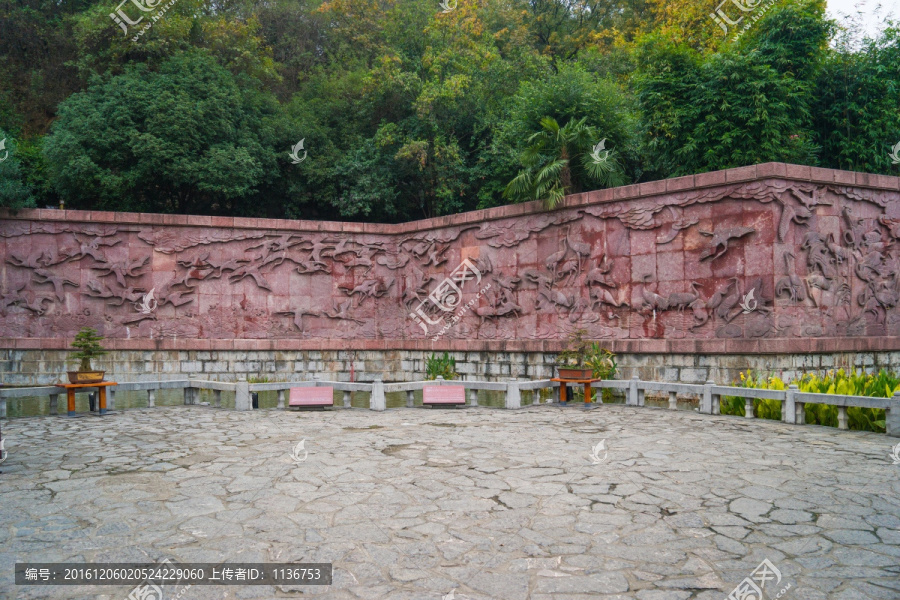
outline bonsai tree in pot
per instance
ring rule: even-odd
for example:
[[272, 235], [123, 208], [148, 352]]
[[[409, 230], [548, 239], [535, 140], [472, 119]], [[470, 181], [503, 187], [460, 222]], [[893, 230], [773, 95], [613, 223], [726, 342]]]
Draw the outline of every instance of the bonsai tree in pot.
[[585, 340], [586, 330], [582, 329], [577, 331], [567, 340], [565, 350], [558, 355], [557, 362], [560, 378], [567, 379], [586, 379], [590, 378], [609, 379], [613, 378], [617, 370], [617, 366], [614, 353], [601, 347], [599, 343]]
[[72, 358], [81, 360], [77, 371], [68, 371], [70, 383], [96, 383], [103, 380], [105, 371], [98, 371], [94, 370], [91, 363], [91, 359], [107, 354], [107, 352], [100, 343], [104, 338], [95, 329], [88, 327], [83, 327], [76, 336], [72, 346], [76, 351], [72, 353]]
[[587, 379], [592, 377], [593, 369], [588, 363], [590, 347], [591, 342], [585, 340], [586, 330], [580, 329], [572, 334], [565, 342], [565, 348], [557, 357], [557, 365], [560, 379]]

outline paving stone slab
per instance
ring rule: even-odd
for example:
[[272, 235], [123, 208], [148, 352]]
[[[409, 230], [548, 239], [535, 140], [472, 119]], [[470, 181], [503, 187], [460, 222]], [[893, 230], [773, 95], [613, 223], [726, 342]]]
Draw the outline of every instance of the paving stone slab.
[[[197, 406], [126, 410], [113, 419], [26, 418], [3, 422], [8, 457], [0, 475], [0, 598], [121, 600], [131, 592], [126, 587], [14, 587], [11, 576], [14, 562], [49, 560], [101, 561], [124, 560], [334, 562], [335, 580], [330, 589], [299, 586], [192, 587], [182, 600], [305, 597], [344, 599], [440, 599], [453, 592], [454, 600], [540, 599], [721, 600], [765, 559], [777, 567], [791, 599], [897, 598], [900, 593], [900, 468], [889, 460], [891, 440], [882, 435], [776, 423], [605, 405], [586, 411], [562, 411], [542, 406], [519, 412], [482, 408], [441, 412], [417, 409], [345, 410], [324, 413], [269, 411], [236, 412]], [[597, 465], [590, 452], [604, 438], [608, 452]]]

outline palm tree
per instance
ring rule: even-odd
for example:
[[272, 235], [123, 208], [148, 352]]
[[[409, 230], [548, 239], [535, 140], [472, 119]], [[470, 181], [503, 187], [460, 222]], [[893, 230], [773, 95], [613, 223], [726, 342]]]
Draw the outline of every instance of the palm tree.
[[593, 145], [598, 136], [594, 127], [586, 124], [586, 118], [571, 120], [562, 127], [552, 117], [544, 117], [540, 122], [541, 130], [529, 137], [527, 147], [521, 155], [521, 162], [524, 167], [505, 189], [504, 197], [515, 202], [541, 200], [549, 210], [556, 207], [565, 195], [581, 191], [582, 185], [594, 182], [602, 188], [625, 184], [625, 178], [619, 165], [611, 153], [604, 152], [603, 160], [596, 160], [596, 152], [592, 155]]

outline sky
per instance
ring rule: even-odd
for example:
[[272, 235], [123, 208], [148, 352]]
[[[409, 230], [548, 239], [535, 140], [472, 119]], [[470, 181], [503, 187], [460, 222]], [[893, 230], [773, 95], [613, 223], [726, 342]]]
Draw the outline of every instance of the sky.
[[892, 12], [895, 18], [900, 17], [898, 9], [900, 4], [895, 4], [895, 0], [887, 0], [883, 2], [879, 0], [827, 0], [827, 13], [833, 18], [840, 20], [840, 14], [852, 14], [858, 12], [862, 12], [862, 20], [867, 33], [871, 36], [875, 35], [882, 25], [888, 13]]

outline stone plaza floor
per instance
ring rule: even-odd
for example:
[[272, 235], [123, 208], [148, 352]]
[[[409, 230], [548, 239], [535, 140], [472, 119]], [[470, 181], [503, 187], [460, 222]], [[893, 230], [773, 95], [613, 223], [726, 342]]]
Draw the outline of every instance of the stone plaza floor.
[[900, 468], [889, 456], [898, 439], [883, 435], [658, 409], [607, 405], [590, 409], [541, 405], [516, 411], [480, 408], [450, 410], [394, 409], [381, 413], [360, 409], [300, 413], [271, 410], [240, 412], [197, 406], [126, 410], [105, 418], [21, 418], [3, 423], [9, 457], [0, 469], [0, 598], [64, 598], [125, 600], [130, 587], [14, 586], [14, 562], [150, 562], [165, 558], [185, 562], [333, 562], [335, 582], [330, 587], [195, 586], [179, 591], [181, 600], [248, 598], [423, 599], [574, 599], [605, 598], [722, 600], [767, 558], [782, 578], [765, 582], [765, 597], [791, 599], [900, 599]]

